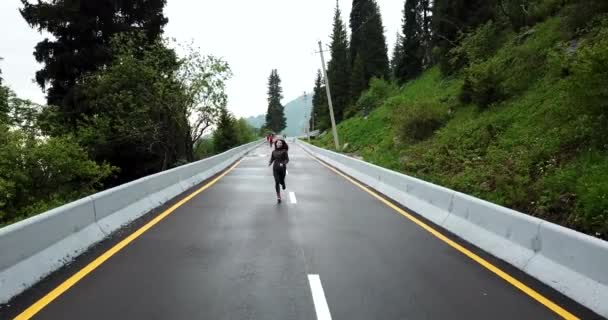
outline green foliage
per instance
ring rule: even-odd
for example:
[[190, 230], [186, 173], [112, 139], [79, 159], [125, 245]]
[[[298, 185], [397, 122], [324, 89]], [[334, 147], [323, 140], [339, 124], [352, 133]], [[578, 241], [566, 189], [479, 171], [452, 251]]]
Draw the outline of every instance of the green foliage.
[[393, 54], [390, 61], [390, 73], [392, 77], [393, 81], [397, 79], [397, 70], [399, 63], [401, 63], [402, 58], [404, 53], [403, 50], [403, 37], [401, 33], [397, 31], [395, 43], [393, 50]]
[[411, 105], [402, 107], [398, 110], [396, 119], [397, 123], [397, 137], [401, 143], [415, 143], [426, 139], [432, 136], [436, 130], [444, 125], [448, 118], [448, 112], [446, 108], [440, 104], [425, 102], [418, 102]]
[[397, 60], [395, 71], [395, 78], [401, 83], [414, 78], [422, 72], [424, 55], [423, 40], [424, 34], [423, 8], [420, 0], [406, 0], [403, 12], [403, 25], [402, 29], [403, 33], [400, 51], [401, 56]]
[[[367, 161], [411, 175], [570, 227], [601, 238], [608, 238], [608, 154], [606, 150], [608, 140], [605, 135], [608, 92], [605, 85], [608, 74], [608, 23], [603, 19], [595, 19], [575, 43], [561, 44], [564, 38], [563, 25], [566, 18], [550, 17], [517, 34], [488, 23], [465, 37], [454, 51], [463, 57], [467, 67], [454, 77], [442, 78], [437, 68], [432, 69], [399, 90], [384, 97], [372, 98], [364, 94], [359, 101], [369, 100], [379, 104], [367, 117], [357, 115], [339, 124], [338, 128], [342, 141], [349, 144], [345, 151], [362, 157]], [[316, 139], [315, 144], [332, 148], [331, 134]], [[471, 91], [476, 95], [464, 103], [458, 103], [458, 96]], [[491, 101], [501, 107], [484, 108]], [[496, 99], [492, 90], [501, 94]]]
[[212, 140], [203, 140], [198, 142], [196, 146], [196, 152], [199, 157], [208, 156], [217, 153], [221, 153], [237, 146], [251, 142], [257, 139], [255, 129], [248, 124], [246, 120], [242, 118], [237, 120], [233, 117], [227, 109], [223, 109], [221, 113], [217, 128], [214, 132]]
[[159, 41], [142, 48], [138, 44], [137, 35], [124, 35], [115, 39], [114, 44], [116, 59], [111, 65], [102, 71], [88, 76], [82, 86], [81, 101], [86, 102], [89, 116], [78, 124], [78, 136], [82, 145], [86, 147], [98, 162], [108, 162], [122, 170], [117, 183], [128, 181], [167, 169], [188, 158], [188, 149], [190, 142], [190, 129], [187, 117], [186, 96], [176, 76], [180, 66], [176, 53]]
[[276, 69], [273, 69], [269, 77], [268, 84], [268, 107], [266, 115], [266, 122], [265, 127], [271, 130], [276, 133], [279, 133], [286, 128], [286, 119], [284, 113], [284, 107], [281, 103], [281, 99], [283, 98], [282, 93], [281, 80]]
[[0, 128], [3, 132], [0, 136], [0, 225], [43, 212], [54, 207], [90, 194], [102, 187], [102, 181], [114, 172], [114, 168], [105, 163], [100, 165], [89, 159], [85, 150], [76, 144], [74, 140], [68, 137], [62, 138], [51, 138], [43, 140], [31, 136], [20, 130], [9, 130]]
[[214, 148], [214, 142], [213, 137], [209, 138], [205, 137], [200, 139], [195, 143], [194, 148], [194, 158], [196, 161], [204, 159], [213, 155], [216, 154]]
[[564, 23], [565, 29], [570, 35], [574, 35], [577, 33], [584, 33], [586, 28], [593, 25], [595, 22], [593, 18], [598, 15], [604, 14], [608, 12], [608, 2], [601, 0], [569, 0], [570, 4], [566, 8], [564, 13], [565, 19]]
[[[326, 90], [322, 76], [321, 71], [318, 69], [317, 74], [315, 81], [315, 86], [313, 90], [313, 95], [312, 102], [313, 106], [310, 119], [310, 128], [313, 129], [322, 131], [326, 130], [331, 126], [329, 113], [327, 99]], [[314, 119], [314, 125], [312, 124]]]
[[344, 118], [344, 112], [350, 102], [350, 63], [348, 37], [346, 29], [341, 17], [341, 12], [337, 3], [336, 6], [333, 25], [332, 41], [330, 45], [331, 51], [331, 59], [329, 62], [327, 71], [332, 94], [332, 98], [335, 121], [338, 122]]
[[78, 100], [74, 97], [77, 86], [83, 76], [101, 69], [112, 62], [114, 53], [111, 42], [115, 35], [126, 32], [143, 31], [140, 46], [158, 39], [167, 20], [162, 13], [166, 0], [102, 1], [90, 0], [72, 1], [62, 0], [31, 3], [27, 0], [21, 0], [23, 7], [20, 11], [25, 20], [39, 31], [49, 32], [54, 36], [37, 43], [34, 55], [37, 61], [44, 64], [43, 68], [36, 73], [36, 80], [42, 88], [47, 88], [47, 99], [49, 104], [58, 105], [60, 113], [68, 125], [75, 126], [80, 117], [85, 115]]
[[516, 32], [523, 28], [532, 26], [545, 20], [546, 18], [555, 14], [563, 7], [565, 1], [561, 0], [501, 0], [499, 3], [500, 11], [507, 19]]
[[450, 75], [457, 71], [463, 66], [463, 62], [456, 60], [456, 62], [450, 58], [449, 52], [452, 48], [458, 45], [461, 34], [466, 33], [487, 22], [494, 19], [496, 14], [495, 7], [497, 0], [434, 0], [432, 28], [434, 37], [434, 56], [441, 70], [444, 75]]
[[9, 88], [1, 85], [1, 82], [0, 84], [0, 124], [3, 123], [7, 124], [9, 120], [8, 116], [9, 110], [9, 104], [10, 92]]
[[176, 77], [181, 85], [181, 90], [184, 94], [184, 101], [186, 113], [186, 117], [189, 121], [189, 130], [190, 140], [186, 145], [186, 157], [188, 161], [192, 161], [194, 156], [192, 149], [194, 143], [200, 139], [206, 132], [209, 128], [217, 122], [220, 115], [221, 109], [226, 107], [228, 97], [226, 93], [226, 82], [233, 75], [227, 62], [211, 55], [203, 56], [190, 45], [186, 47], [187, 56], [181, 59], [180, 63], [180, 67]]
[[570, 100], [572, 104], [578, 106], [578, 110], [600, 117], [605, 121], [608, 120], [608, 87], [605, 82], [608, 78], [608, 16], [595, 22], [599, 25], [592, 32], [590, 37], [581, 43], [581, 47], [574, 56], [571, 63], [567, 68], [570, 70], [571, 74], [567, 81], [567, 87], [571, 95]]
[[351, 93], [353, 97], [357, 97], [366, 89], [371, 78], [375, 77], [384, 78], [388, 78], [389, 72], [389, 63], [386, 40], [384, 34], [384, 29], [379, 8], [375, 0], [353, 0], [352, 10], [350, 16], [350, 23], [351, 35], [350, 48], [351, 70], [353, 70], [351, 77]]
[[539, 203], [538, 214], [565, 224], [576, 225], [582, 231], [604, 238], [608, 238], [608, 183], [608, 154], [595, 151], [584, 153], [576, 160], [560, 168], [556, 169], [554, 174], [547, 177], [540, 185], [543, 191]]
[[473, 63], [485, 60], [492, 56], [504, 43], [505, 34], [500, 32], [500, 25], [492, 21], [490, 21], [470, 32], [463, 34], [459, 45], [450, 50], [450, 60], [453, 65]]
[[352, 96], [355, 97], [359, 96], [363, 92], [364, 92], [368, 85], [368, 81], [365, 76], [365, 67], [363, 58], [357, 54], [352, 70], [351, 77], [351, 82], [350, 87]]
[[352, 106], [348, 109], [346, 114], [347, 118], [351, 117], [359, 112], [363, 112], [363, 114], [367, 114], [379, 106], [389, 97], [395, 95], [398, 90], [397, 86], [393, 83], [377, 78], [373, 78], [370, 82], [370, 87], [360, 97], [356, 104]]
[[214, 151], [218, 153], [221, 153], [230, 149], [238, 145], [239, 141], [238, 133], [236, 127], [236, 120], [225, 107], [221, 112], [221, 113], [217, 127], [213, 135]]
[[[442, 81], [438, 68], [433, 68], [414, 81], [409, 82], [402, 89], [398, 89], [395, 84], [377, 79], [372, 81], [370, 89], [362, 96], [361, 100], [367, 99], [376, 106], [367, 116], [360, 114], [346, 120], [338, 125], [338, 130], [343, 143], [348, 143], [348, 148], [343, 152], [354, 153], [361, 156], [367, 161], [395, 170], [401, 170], [399, 150], [402, 146], [395, 137], [395, 128], [400, 124], [397, 120], [404, 109], [417, 104], [437, 104], [442, 101], [446, 101], [447, 106], [442, 106], [447, 114], [453, 99], [449, 100], [445, 97], [455, 96], [461, 81]], [[313, 142], [317, 145], [332, 149], [334, 146], [331, 134], [326, 134]]]
[[[492, 40], [493, 28], [489, 23], [465, 39], [460, 46], [454, 49], [455, 55], [464, 56], [469, 65], [464, 69], [464, 76], [465, 80], [460, 98], [464, 104], [472, 102], [484, 109], [491, 105], [520, 94], [532, 86], [539, 77], [547, 71], [547, 61], [552, 48], [562, 39], [560, 31], [560, 19], [553, 18], [524, 33], [510, 36], [500, 50], [493, 49], [502, 40]], [[495, 55], [488, 56], [492, 51], [496, 51]]]
[[474, 64], [467, 69], [467, 72], [460, 96], [461, 101], [466, 104], [471, 102], [477, 104], [480, 108], [485, 108], [492, 104], [503, 100], [506, 96], [505, 92], [501, 85], [503, 80], [501, 76], [501, 70], [496, 64], [490, 63], [484, 63], [482, 64]]
[[245, 144], [256, 140], [256, 133], [254, 128], [248, 124], [244, 118], [239, 118], [234, 124], [234, 128], [236, 132], [238, 146], [239, 145]]
[[37, 214], [94, 192], [102, 187], [102, 182], [116, 170], [107, 164], [98, 164], [91, 160], [85, 150], [70, 137], [59, 137], [41, 138], [39, 124], [39, 107], [26, 100], [20, 99], [6, 87], [0, 85], [2, 113], [0, 120], [0, 226]]

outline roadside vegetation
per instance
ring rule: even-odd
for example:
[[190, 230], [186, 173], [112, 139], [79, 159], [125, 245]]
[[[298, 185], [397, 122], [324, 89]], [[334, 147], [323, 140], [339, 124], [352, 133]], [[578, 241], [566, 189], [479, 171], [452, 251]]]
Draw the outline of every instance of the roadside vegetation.
[[[555, 1], [551, 0], [519, 1], [505, 1], [488, 2], [487, 12], [480, 12], [479, 7], [469, 9], [485, 18], [469, 24], [460, 21], [460, 29], [450, 40], [450, 46], [438, 39], [420, 40], [417, 46], [408, 42], [407, 15], [401, 44], [393, 60], [392, 76], [373, 78], [361, 96], [353, 96], [346, 108], [346, 118], [338, 126], [343, 152], [361, 157], [367, 161], [494, 202], [608, 240], [608, 85], [608, 5], [603, 1]], [[314, 143], [327, 148], [334, 148], [331, 132], [327, 132]], [[441, 17], [442, 1], [435, 1], [435, 18]], [[436, 22], [429, 25], [435, 32], [447, 32]], [[458, 19], [448, 16], [451, 22]], [[415, 48], [408, 53], [405, 48]]]
[[78, 9], [79, 1], [23, 2], [20, 13], [33, 28], [53, 34], [53, 39], [40, 42], [35, 48], [35, 56], [43, 68], [34, 75], [37, 82], [47, 95], [47, 104], [40, 105], [18, 98], [0, 76], [0, 226], [32, 216], [98, 191], [200, 159], [256, 139], [256, 132], [242, 120], [235, 120], [226, 107], [225, 83], [232, 75], [227, 62], [212, 55], [204, 55], [191, 45], [181, 45], [180, 55], [175, 49], [179, 46], [163, 37], [163, 28], [167, 21], [163, 13], [165, 1], [147, 2], [143, 5], [133, 2], [116, 1], [110, 6], [101, 3], [85, 12]]

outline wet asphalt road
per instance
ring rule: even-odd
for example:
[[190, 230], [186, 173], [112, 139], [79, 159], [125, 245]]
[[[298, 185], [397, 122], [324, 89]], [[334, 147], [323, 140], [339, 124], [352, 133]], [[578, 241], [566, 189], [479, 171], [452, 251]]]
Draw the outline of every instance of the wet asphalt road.
[[[318, 307], [314, 302], [308, 275], [318, 275], [332, 319], [559, 319], [556, 314], [400, 215], [342, 177], [329, 170], [296, 146], [291, 146], [286, 191], [281, 205], [276, 204], [272, 173], [267, 163], [271, 148], [264, 144], [244, 158], [237, 167], [211, 187], [185, 204], [110, 259], [38, 313], [36, 319], [315, 319]], [[587, 310], [498, 261], [493, 261], [520, 279], [549, 297], [569, 311]], [[28, 307], [17, 303], [13, 309]], [[60, 272], [55, 278], [68, 277]]]

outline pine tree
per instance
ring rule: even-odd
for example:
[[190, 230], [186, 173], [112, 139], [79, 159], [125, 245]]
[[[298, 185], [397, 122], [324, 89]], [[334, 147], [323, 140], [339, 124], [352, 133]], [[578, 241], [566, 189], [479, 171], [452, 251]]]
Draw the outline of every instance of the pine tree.
[[268, 87], [268, 107], [266, 115], [266, 123], [265, 127], [274, 132], [279, 133], [285, 129], [286, 125], [286, 119], [284, 113], [284, 107], [281, 103], [282, 95], [281, 80], [276, 69], [273, 69], [269, 78]]
[[[351, 84], [357, 84], [357, 86], [351, 87], [351, 95], [356, 99], [368, 85], [369, 81], [372, 77], [388, 77], [389, 73], [389, 62], [383, 24], [379, 8], [375, 0], [353, 0], [353, 7], [350, 18], [351, 37], [350, 50], [351, 67], [353, 71], [351, 78]], [[362, 63], [360, 72], [354, 73], [358, 56]], [[358, 79], [354, 78], [357, 75]]]
[[393, 49], [393, 54], [390, 63], [390, 68], [391, 74], [394, 79], [397, 79], [397, 67], [400, 62], [401, 59], [403, 54], [403, 37], [399, 31], [396, 35], [396, 39], [394, 48]]
[[331, 50], [331, 59], [328, 66], [328, 77], [330, 85], [335, 118], [336, 122], [340, 122], [343, 118], [344, 112], [350, 101], [350, 71], [349, 48], [347, 31], [341, 17], [341, 12], [336, 1], [336, 6], [333, 24], [333, 33], [331, 37], [332, 41], [330, 46]]
[[[317, 75], [315, 81], [315, 86], [313, 90], [313, 96], [312, 101], [313, 107], [310, 121], [311, 129], [323, 131], [329, 128], [330, 124], [330, 119], [327, 101], [326, 89], [324, 85], [323, 78], [320, 70], [318, 70]], [[314, 119], [314, 125], [312, 124]]]
[[422, 16], [422, 38], [421, 40], [423, 48], [423, 68], [431, 66], [433, 64], [432, 57], [432, 31], [431, 27], [432, 17], [432, 11], [431, 0], [419, 0], [421, 8]]
[[234, 118], [226, 108], [222, 108], [219, 119], [218, 124], [213, 136], [214, 148], [216, 152], [223, 152], [232, 148], [238, 145], [238, 132], [236, 126], [236, 121]]
[[[357, 55], [354, 64], [352, 71], [351, 82], [351, 92], [356, 93], [354, 92], [359, 92], [359, 94], [364, 91], [367, 87], [369, 82], [365, 80], [366, 76], [365, 71], [365, 66], [363, 60], [360, 55]], [[357, 99], [359, 95], [355, 95], [354, 98]]]
[[[1, 128], [2, 124], [4, 124], [8, 123], [9, 104], [9, 100], [10, 92], [9, 88], [2, 85], [3, 78], [1, 77], [2, 73], [0, 69], [0, 131], [1, 131], [8, 128]], [[2, 58], [0, 58], [1, 62]]]
[[404, 82], [418, 76], [422, 71], [424, 51], [422, 46], [423, 30], [423, 19], [422, 8], [420, 0], [406, 0], [404, 8], [403, 29], [403, 42], [401, 56], [397, 64], [396, 71], [396, 77], [399, 82]]
[[31, 3], [27, 0], [21, 0], [23, 7], [20, 11], [24, 19], [33, 27], [40, 31], [51, 32], [53, 39], [47, 38], [37, 44], [34, 55], [37, 61], [44, 64], [43, 68], [36, 73], [36, 80], [40, 87], [47, 90], [47, 100], [49, 105], [57, 105], [69, 124], [74, 124], [82, 112], [74, 96], [74, 91], [84, 75], [98, 70], [111, 62], [113, 53], [109, 45], [114, 35], [125, 32], [142, 31], [148, 41], [152, 41], [158, 38], [168, 20], [162, 13], [167, 0], [133, 0], [129, 1], [113, 0], [59, 0]]
[[461, 66], [451, 64], [448, 54], [449, 50], [458, 44], [458, 39], [461, 34], [470, 30], [486, 22], [494, 17], [496, 4], [496, 0], [434, 0], [432, 19], [432, 27], [433, 41], [438, 50], [437, 55], [440, 68], [445, 75], [451, 73]]

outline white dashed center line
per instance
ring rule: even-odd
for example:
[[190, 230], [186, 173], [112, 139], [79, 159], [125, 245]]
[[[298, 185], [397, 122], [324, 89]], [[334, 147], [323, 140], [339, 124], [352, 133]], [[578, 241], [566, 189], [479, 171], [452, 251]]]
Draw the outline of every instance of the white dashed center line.
[[332, 319], [322, 286], [320, 278], [318, 274], [309, 274], [308, 279], [309, 281], [317, 318], [317, 320], [330, 320]]
[[296, 195], [295, 197], [295, 192], [290, 192], [289, 194], [291, 203], [294, 204], [298, 203], [297, 202]]

